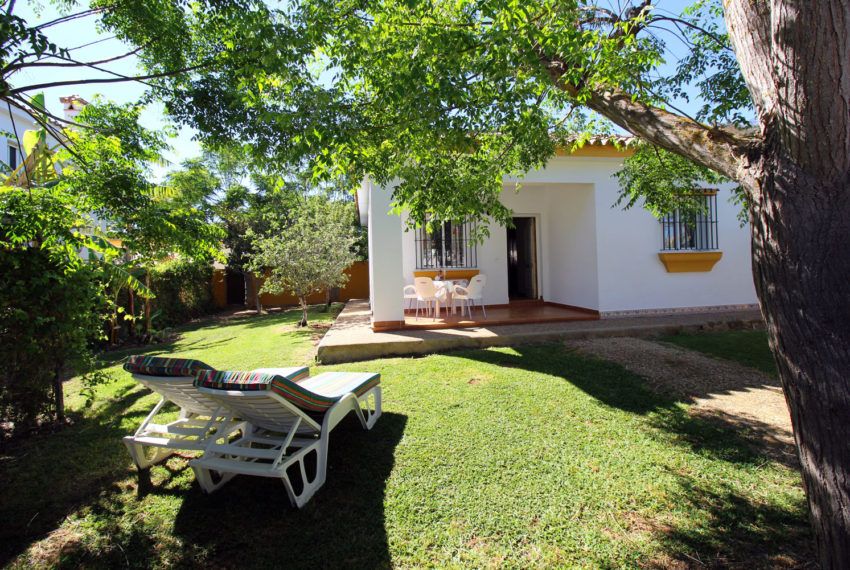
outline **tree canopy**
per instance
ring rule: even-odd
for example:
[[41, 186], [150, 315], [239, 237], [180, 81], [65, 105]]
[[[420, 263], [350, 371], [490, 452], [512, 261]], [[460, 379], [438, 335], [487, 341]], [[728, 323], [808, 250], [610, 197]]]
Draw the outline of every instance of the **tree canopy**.
[[2, 310], [0, 314], [0, 338], [3, 356], [0, 371], [0, 412], [18, 428], [34, 423], [48, 406], [50, 388], [53, 392], [53, 411], [57, 419], [63, 419], [62, 381], [69, 372], [83, 373], [93, 369], [92, 347], [100, 338], [107, 313], [112, 324], [109, 338], [114, 338], [119, 313], [124, 311], [116, 299], [127, 286], [150, 298], [149, 290], [131, 270], [174, 254], [208, 261], [218, 254], [220, 231], [208, 223], [204, 213], [171, 190], [151, 181], [150, 164], [158, 160], [165, 143], [160, 133], [139, 126], [137, 106], [95, 102], [78, 116], [81, 128], [53, 131], [62, 139], [53, 141], [44, 128], [26, 134], [28, 156], [0, 189], [0, 263], [3, 267]]
[[[103, 70], [104, 63], [78, 60], [72, 48], [50, 42], [50, 29], [84, 17], [98, 18], [103, 29], [126, 41], [129, 50], [113, 58], [138, 57], [144, 69], [137, 76], [83, 77], [78, 82], [137, 80], [151, 87], [149, 97], [163, 100], [172, 118], [196, 128], [201, 138], [214, 149], [240, 140], [256, 157], [280, 164], [306, 164], [317, 179], [346, 175], [353, 181], [367, 174], [380, 182], [398, 179], [394, 200], [411, 212], [411, 220], [475, 218], [505, 223], [510, 215], [497, 199], [504, 174], [518, 175], [545, 162], [558, 146], [579, 147], [591, 133], [610, 132], [614, 122], [667, 150], [697, 146], [710, 150], [687, 158], [728, 177], [735, 177], [717, 141], [745, 144], [748, 136], [738, 129], [752, 118], [752, 104], [724, 27], [720, 0], [699, 0], [678, 15], [648, 1], [625, 3], [614, 9], [586, 0], [531, 2], [372, 2], [312, 0], [277, 5], [255, 0], [186, 3], [169, 1], [153, 9], [146, 4], [101, 0], [82, 10], [73, 2], [54, 0], [68, 15], [35, 27], [10, 12], [2, 17], [14, 31], [2, 46], [9, 63], [0, 76], [7, 86], [0, 95], [12, 104], [33, 110], [32, 91], [45, 85], [13, 85], [25, 70], [46, 66], [72, 66], [84, 71]], [[678, 184], [669, 185], [676, 193], [662, 202], [649, 195], [651, 208], [665, 207], [686, 194]], [[648, 132], [675, 123], [675, 140]], [[683, 103], [696, 110], [693, 117], [671, 113]], [[642, 187], [632, 184], [629, 203]], [[646, 121], [628, 119], [642, 112]]]
[[[646, 1], [613, 10], [588, 2], [393, 2], [373, 3], [308, 0], [273, 13], [272, 19], [292, 33], [277, 37], [278, 52], [264, 56], [262, 72], [252, 79], [224, 76], [213, 87], [204, 75], [180, 84], [170, 96], [174, 115], [198, 128], [208, 139], [235, 138], [251, 144], [255, 152], [272, 160], [308, 160], [316, 176], [353, 171], [380, 181], [400, 180], [393, 197], [421, 224], [429, 214], [438, 219], [480, 218], [506, 222], [508, 213], [498, 200], [504, 174], [519, 175], [546, 162], [558, 146], [580, 147], [589, 135], [613, 130], [612, 121], [671, 151], [682, 142], [707, 148], [718, 138], [744, 145], [749, 136], [741, 128], [752, 115], [752, 106], [722, 21], [719, 1], [700, 1], [681, 14], [670, 14]], [[715, 151], [689, 160], [731, 178], [736, 171]], [[650, 204], [655, 210], [686, 194], [685, 188], [674, 184], [667, 187], [678, 192]], [[663, 124], [676, 124], [675, 141], [649, 135]], [[666, 63], [672, 43], [685, 42], [685, 55], [676, 63]], [[698, 111], [691, 117], [670, 112], [685, 100]], [[631, 124], [630, 114], [642, 113], [651, 122]], [[211, 104], [222, 113], [197, 112]]]

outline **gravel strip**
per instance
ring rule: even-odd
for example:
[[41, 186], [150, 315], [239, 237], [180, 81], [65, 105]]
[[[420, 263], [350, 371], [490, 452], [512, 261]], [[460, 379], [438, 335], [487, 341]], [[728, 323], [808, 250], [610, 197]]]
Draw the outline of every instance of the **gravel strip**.
[[568, 341], [566, 346], [618, 364], [644, 378], [653, 390], [670, 395], [692, 404], [691, 413], [720, 421], [742, 430], [748, 438], [762, 444], [776, 457], [792, 463], [796, 456], [789, 414], [778, 380], [758, 371], [727, 360], [712, 357], [669, 344], [642, 339], [625, 337]]

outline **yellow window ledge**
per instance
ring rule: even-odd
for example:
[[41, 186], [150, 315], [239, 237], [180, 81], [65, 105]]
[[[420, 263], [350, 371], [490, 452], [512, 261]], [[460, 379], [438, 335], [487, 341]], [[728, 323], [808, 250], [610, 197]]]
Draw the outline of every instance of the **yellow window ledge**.
[[[445, 278], [450, 279], [466, 279], [468, 280], [479, 273], [479, 269], [443, 269]], [[438, 270], [415, 270], [413, 273], [415, 277], [429, 277], [433, 279], [437, 276]]]
[[722, 252], [718, 251], [713, 251], [709, 252], [662, 252], [658, 254], [659, 258], [664, 265], [667, 271], [671, 273], [688, 272], [710, 272], [722, 256]]

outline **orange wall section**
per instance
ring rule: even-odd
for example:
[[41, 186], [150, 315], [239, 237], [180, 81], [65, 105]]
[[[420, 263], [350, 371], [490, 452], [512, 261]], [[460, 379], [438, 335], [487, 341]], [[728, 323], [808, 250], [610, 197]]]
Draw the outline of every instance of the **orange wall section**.
[[[338, 301], [347, 301], [351, 299], [365, 299], [369, 297], [368, 262], [360, 261], [355, 263], [345, 271], [350, 276], [347, 284], [339, 290]], [[224, 270], [215, 270], [213, 275], [212, 288], [214, 301], [217, 307], [222, 308], [226, 306], [227, 293], [225, 275]], [[287, 293], [274, 295], [265, 293], [260, 296], [261, 301], [264, 306], [277, 306], [298, 305], [298, 300], [294, 295]], [[311, 294], [308, 298], [308, 303], [313, 304], [325, 303], [326, 299], [325, 292]]]
[[221, 269], [214, 269], [212, 277], [211, 288], [212, 297], [215, 307], [220, 308], [226, 307], [227, 303], [227, 294], [225, 274], [225, 270]]

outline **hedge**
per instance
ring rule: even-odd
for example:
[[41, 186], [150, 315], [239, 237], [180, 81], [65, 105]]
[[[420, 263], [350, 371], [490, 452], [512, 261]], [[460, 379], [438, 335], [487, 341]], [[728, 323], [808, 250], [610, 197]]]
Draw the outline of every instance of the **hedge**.
[[179, 324], [215, 312], [211, 289], [213, 267], [207, 262], [200, 263], [183, 260], [171, 260], [157, 265], [151, 272], [151, 288], [156, 295], [152, 301], [154, 326], [158, 329]]

